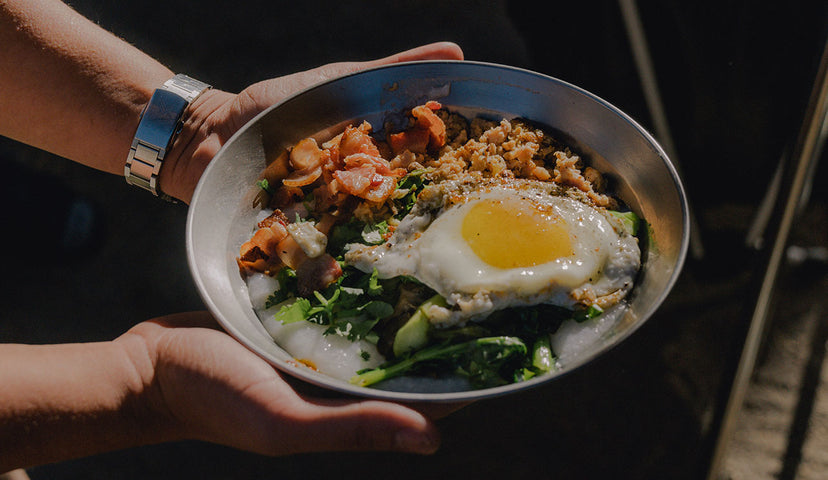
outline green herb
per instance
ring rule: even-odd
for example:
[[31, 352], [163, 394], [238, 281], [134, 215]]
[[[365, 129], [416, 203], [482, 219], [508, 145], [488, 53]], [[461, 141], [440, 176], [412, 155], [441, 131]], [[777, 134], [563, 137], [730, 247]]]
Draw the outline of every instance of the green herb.
[[603, 309], [597, 305], [592, 305], [583, 309], [577, 310], [573, 313], [572, 319], [579, 323], [595, 318], [599, 316], [603, 313]]
[[400, 219], [407, 215], [416, 203], [418, 194], [424, 186], [425, 182], [423, 175], [427, 171], [424, 169], [418, 169], [409, 173], [398, 181], [397, 186], [398, 189], [403, 189], [408, 191], [404, 196], [393, 201], [397, 211], [395, 215], [396, 218]]
[[265, 308], [270, 308], [283, 302], [288, 299], [293, 297], [297, 287], [296, 273], [294, 269], [284, 266], [278, 273], [276, 277], [279, 287], [279, 288], [268, 297], [265, 304]]
[[541, 335], [534, 341], [532, 352], [532, 366], [534, 370], [540, 373], [546, 373], [552, 371], [555, 367], [555, 355], [551, 347], [550, 335]]
[[311, 308], [310, 301], [302, 297], [294, 299], [296, 300], [281, 307], [279, 311], [275, 315], [275, 319], [284, 324], [289, 324], [306, 320], [308, 312]]
[[268, 180], [266, 179], [262, 179], [258, 181], [257, 180], [256, 185], [267, 193], [272, 195], [274, 193], [274, 189], [270, 187]]
[[639, 217], [634, 212], [630, 211], [623, 212], [611, 210], [608, 212], [621, 221], [625, 229], [629, 234], [634, 236], [637, 235], [639, 227], [641, 221]]
[[367, 295], [374, 297], [378, 296], [382, 294], [384, 289], [380, 282], [378, 270], [375, 267], [369, 276], [362, 277], [365, 279], [363, 288]]
[[309, 193], [305, 195], [302, 201], [303, 204], [308, 211], [315, 211], [316, 200], [313, 192], [309, 192]]
[[[379, 321], [392, 315], [394, 310], [391, 304], [381, 299], [380, 295], [384, 290], [376, 271], [366, 274], [352, 268], [346, 268], [338, 280], [321, 292], [316, 290], [310, 298], [298, 298], [293, 302], [282, 307], [275, 318], [283, 323], [291, 323], [302, 320], [326, 326], [325, 334], [336, 334], [353, 341], [364, 339], [375, 342], [379, 339], [373, 329]], [[276, 305], [290, 299], [281, 288], [268, 298], [268, 306]], [[284, 275], [284, 282], [295, 281], [295, 273], [286, 268], [279, 275]], [[283, 279], [279, 278], [280, 286]]]
[[362, 233], [366, 226], [365, 223], [354, 218], [345, 223], [334, 226], [329, 235], [328, 240], [327, 251], [336, 258], [341, 259], [346, 245], [353, 243], [361, 243], [363, 240]]
[[389, 227], [387, 221], [383, 221], [373, 224], [367, 224], [362, 228], [361, 237], [365, 244], [370, 245], [377, 245], [383, 243], [385, 240], [385, 236], [389, 231]]
[[457, 344], [437, 345], [420, 350], [396, 362], [386, 364], [378, 368], [360, 371], [349, 381], [354, 385], [367, 386], [414, 371], [425, 365], [441, 364], [468, 378], [473, 386], [480, 388], [511, 383], [517, 370], [522, 370], [522, 362], [527, 352], [527, 347], [520, 339], [513, 337], [486, 337]]

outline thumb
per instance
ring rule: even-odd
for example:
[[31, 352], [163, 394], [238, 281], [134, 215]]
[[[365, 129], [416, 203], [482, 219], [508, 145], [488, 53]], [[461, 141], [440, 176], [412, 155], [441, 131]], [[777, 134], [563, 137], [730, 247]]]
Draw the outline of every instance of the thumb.
[[329, 64], [309, 70], [277, 78], [261, 81], [243, 90], [237, 97], [234, 111], [233, 132], [263, 110], [295, 93], [315, 84], [358, 71], [379, 66], [408, 61], [429, 60], [462, 60], [464, 56], [463, 52], [457, 44], [450, 42], [436, 42], [401, 52], [379, 59], [360, 62], [342, 62]]
[[464, 60], [464, 55], [462, 49], [456, 44], [452, 42], [437, 42], [424, 45], [408, 50], [391, 55], [387, 57], [371, 61], [362, 62], [364, 67], [372, 67], [402, 62], [422, 60]]
[[391, 64], [411, 61], [432, 60], [464, 60], [463, 50], [457, 44], [450, 42], [437, 42], [420, 46], [379, 59], [357, 62], [342, 62], [329, 64], [315, 69], [319, 80], [325, 80], [366, 69]]

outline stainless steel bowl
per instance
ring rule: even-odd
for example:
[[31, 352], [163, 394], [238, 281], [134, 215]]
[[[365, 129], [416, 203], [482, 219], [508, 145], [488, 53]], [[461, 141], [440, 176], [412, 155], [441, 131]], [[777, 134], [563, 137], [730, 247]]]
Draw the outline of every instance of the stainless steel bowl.
[[[442, 61], [405, 63], [373, 69], [322, 83], [298, 94], [263, 112], [234, 135], [216, 156], [203, 175], [191, 203], [185, 234], [191, 273], [208, 308], [228, 333], [279, 369], [315, 385], [350, 394], [402, 401], [463, 401], [507, 394], [548, 382], [583, 365], [626, 339], [652, 315], [672, 288], [682, 266], [688, 246], [688, 206], [678, 174], [659, 144], [635, 121], [604, 100], [564, 81], [522, 69], [484, 63]], [[265, 166], [269, 152], [277, 152], [306, 137], [329, 138], [353, 121], [367, 120], [377, 128], [400, 113], [427, 100], [439, 100], [445, 107], [469, 116], [484, 115], [495, 119], [521, 117], [548, 125], [598, 169], [612, 175], [619, 196], [647, 222], [649, 228], [642, 240], [643, 264], [625, 316], [554, 373], [512, 385], [482, 390], [429, 393], [410, 385], [397, 391], [357, 387], [292, 363], [291, 357], [270, 338], [252, 308], [235, 260], [240, 244], [250, 236], [256, 212], [254, 183]]]

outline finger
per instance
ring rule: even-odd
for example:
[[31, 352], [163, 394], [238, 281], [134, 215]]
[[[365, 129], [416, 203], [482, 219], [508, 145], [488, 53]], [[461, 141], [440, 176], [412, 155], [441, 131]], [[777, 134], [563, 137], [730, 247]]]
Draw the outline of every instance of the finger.
[[222, 330], [218, 323], [210, 313], [206, 311], [194, 311], [192, 312], [184, 312], [156, 318], [148, 321], [168, 328], [187, 327], [197, 327], [208, 328], [218, 330]]
[[406, 406], [415, 410], [421, 413], [430, 419], [437, 420], [448, 416], [473, 403], [474, 402], [468, 401], [466, 402], [436, 403], [407, 403]]
[[456, 44], [452, 42], [436, 42], [394, 54], [387, 57], [367, 62], [363, 62], [363, 64], [370, 67], [410, 61], [427, 60], [464, 60], [464, 55], [462, 49]]
[[397, 451], [420, 454], [430, 454], [435, 452], [439, 446], [439, 434], [435, 426], [422, 414], [404, 406], [392, 403], [368, 400], [357, 401], [351, 400], [307, 400], [305, 407], [295, 414], [292, 426], [295, 432], [287, 437], [296, 440], [300, 438], [306, 440], [297, 442], [292, 446], [303, 451]]
[[461, 49], [457, 44], [450, 42], [436, 42], [401, 52], [379, 59], [361, 62], [342, 62], [327, 64], [310, 70], [259, 82], [242, 91], [237, 99], [238, 111], [237, 126], [242, 125], [268, 107], [312, 85], [369, 68], [406, 61], [429, 60], [462, 60], [464, 55]]
[[438, 42], [418, 47], [375, 60], [342, 62], [328, 64], [296, 75], [306, 86], [363, 70], [380, 66], [409, 61], [434, 60], [462, 60], [464, 56], [462, 51], [457, 44], [450, 42]]

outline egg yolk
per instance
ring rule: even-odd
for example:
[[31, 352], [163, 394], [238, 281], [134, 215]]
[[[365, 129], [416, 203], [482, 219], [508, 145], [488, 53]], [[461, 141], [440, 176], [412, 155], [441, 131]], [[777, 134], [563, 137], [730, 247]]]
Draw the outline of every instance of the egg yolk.
[[548, 207], [544, 208], [527, 201], [509, 201], [488, 199], [476, 202], [465, 215], [461, 229], [462, 236], [470, 247], [484, 262], [495, 267], [507, 269], [512, 268], [529, 267], [553, 261], [562, 257], [571, 256], [573, 252], [565, 222]]

